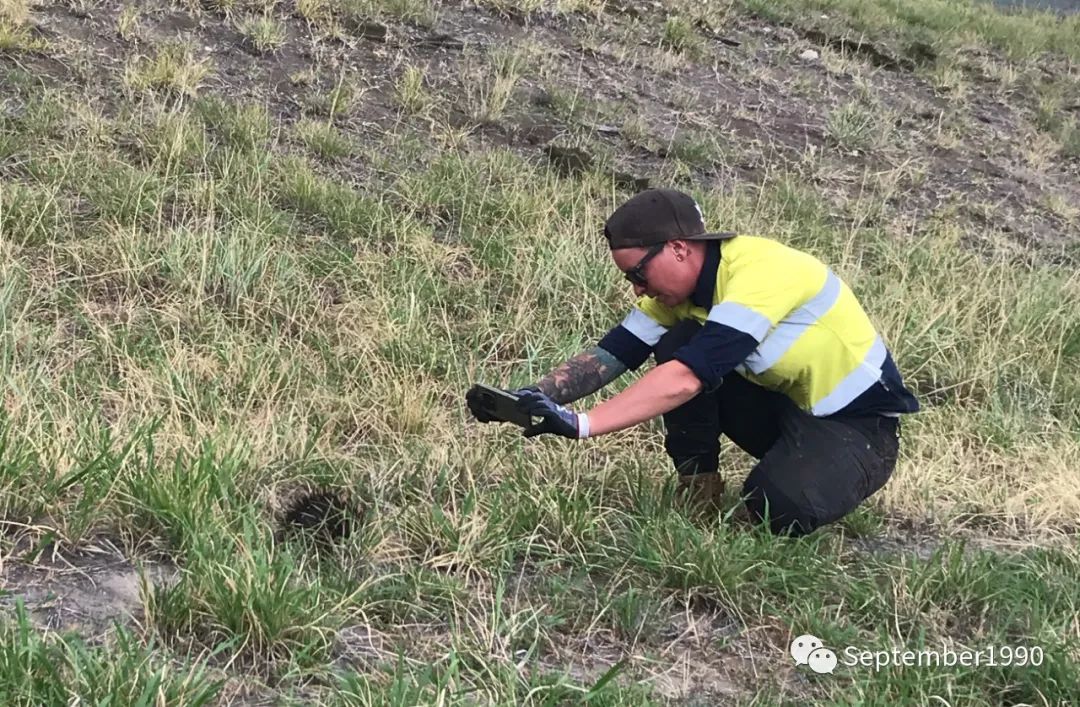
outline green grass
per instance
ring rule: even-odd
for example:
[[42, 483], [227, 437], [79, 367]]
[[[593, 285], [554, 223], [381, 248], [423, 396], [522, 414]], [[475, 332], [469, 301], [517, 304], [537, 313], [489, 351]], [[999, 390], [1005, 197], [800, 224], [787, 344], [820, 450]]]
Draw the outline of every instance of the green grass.
[[482, 56], [473, 56], [462, 66], [460, 79], [463, 97], [463, 109], [471, 119], [481, 123], [491, 123], [501, 118], [508, 109], [519, 81], [527, 69], [532, 58], [528, 49], [519, 47], [499, 47]]
[[193, 48], [177, 42], [162, 44], [153, 55], [148, 57], [138, 57], [129, 62], [124, 71], [124, 83], [133, 91], [140, 92], [152, 89], [175, 95], [191, 97], [197, 94], [203, 83], [212, 70], [212, 62], [209, 58], [197, 59]]
[[[776, 237], [826, 259], [860, 296], [927, 410], [905, 422], [902, 459], [890, 484], [857, 514], [808, 538], [787, 541], [744, 526], [728, 515], [704, 518], [678, 506], [657, 423], [582, 444], [553, 439], [524, 441], [510, 429], [470, 422], [461, 396], [473, 381], [525, 385], [602, 335], [633, 301], [598, 237], [598, 224], [626, 196], [598, 172], [563, 179], [537, 158], [468, 134], [473, 125], [512, 116], [539, 60], [532, 47], [473, 54], [444, 74], [405, 65], [383, 98], [402, 111], [376, 135], [356, 129], [364, 77], [346, 72], [313, 75], [306, 105], [319, 119], [279, 116], [274, 105], [209, 91], [191, 49], [167, 44], [128, 64], [125, 94], [107, 109], [14, 72], [5, 80], [20, 108], [0, 114], [0, 568], [74, 553], [107, 536], [133, 560], [167, 563], [173, 573], [145, 578], [138, 622], [90, 637], [55, 632], [22, 608], [0, 620], [0, 701], [5, 704], [130, 703], [206, 704], [248, 695], [273, 701], [342, 704], [665, 704], [681, 698], [775, 705], [816, 701], [847, 704], [1073, 704], [1080, 701], [1080, 634], [1076, 625], [1080, 546], [1066, 534], [1080, 512], [1076, 475], [1080, 462], [1080, 283], [1075, 268], [976, 240], [946, 203], [901, 238], [882, 218], [852, 227], [825, 194], [777, 161], [758, 184], [682, 185], [699, 197], [710, 224]], [[810, 631], [834, 647], [1041, 646], [1047, 661], [1038, 668], [840, 670], [832, 677], [792, 671], [787, 642]], [[331, 548], [277, 532], [280, 513], [297, 493], [316, 486], [347, 492], [367, 511], [358, 532]], [[866, 101], [837, 105], [825, 122], [830, 139], [845, 150], [882, 147], [887, 119]], [[724, 164], [729, 148], [709, 132], [678, 132], [665, 169], [692, 177]], [[685, 6], [665, 33], [669, 45], [727, 21], [727, 8]], [[586, 88], [556, 90], [551, 112], [568, 120], [600, 120], [602, 105]], [[1068, 146], [1061, 96], [1049, 89], [1031, 124]], [[855, 195], [855, 213], [890, 214], [902, 185], [882, 186]], [[662, 144], [627, 99], [618, 116], [627, 142]], [[902, 521], [927, 525], [945, 538], [887, 549]], [[341, 18], [344, 5], [308, 1], [295, 10], [315, 23]], [[749, 459], [724, 451], [731, 510]], [[278, 12], [275, 4], [217, 3], [220, 14]], [[352, 7], [365, 16], [408, 15], [410, 4]], [[438, 122], [457, 109], [467, 124], [455, 143]], [[1022, 540], [985, 549], [999, 533]], [[680, 684], [681, 660], [697, 682]]]
[[968, 45], [973, 37], [980, 44], [1002, 50], [1014, 60], [1032, 57], [1044, 52], [1058, 53], [1074, 60], [1080, 59], [1080, 45], [1074, 39], [1080, 31], [1080, 16], [1072, 14], [1061, 17], [1051, 11], [1021, 10], [1006, 13], [999, 11], [990, 3], [977, 0], [920, 0], [908, 3], [896, 3], [889, 0], [784, 0], [780, 2], [764, 2], [760, 0], [742, 0], [741, 6], [766, 18], [779, 19], [803, 26], [808, 24], [829, 27], [897, 45], [900, 51], [906, 52], [915, 44], [927, 44], [940, 50], [958, 49]]
[[278, 49], [284, 42], [287, 36], [286, 27], [277, 19], [268, 14], [259, 16], [249, 16], [238, 21], [237, 28], [244, 36], [251, 49], [260, 54], [272, 52]]
[[661, 47], [685, 54], [699, 59], [704, 52], [703, 42], [691, 21], [678, 15], [672, 15], [665, 20], [661, 31]]
[[89, 703], [99, 704], [120, 702], [133, 705], [172, 704], [199, 705], [211, 704], [220, 694], [223, 681], [214, 675], [198, 660], [187, 666], [170, 659], [153, 643], [143, 643], [126, 629], [118, 629], [105, 645], [89, 645], [80, 637], [74, 634], [58, 636], [42, 632], [33, 625], [24, 607], [19, 603], [13, 615], [0, 619], [0, 700], [10, 705]]

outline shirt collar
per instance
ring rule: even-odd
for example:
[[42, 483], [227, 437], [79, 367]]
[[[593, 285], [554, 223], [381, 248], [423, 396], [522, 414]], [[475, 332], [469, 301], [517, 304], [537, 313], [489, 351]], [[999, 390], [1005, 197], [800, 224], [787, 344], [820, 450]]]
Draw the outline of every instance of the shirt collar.
[[703, 265], [694, 291], [691, 297], [692, 304], [707, 310], [712, 307], [715, 290], [717, 273], [721, 255], [719, 241], [711, 240], [706, 242], [707, 249]]

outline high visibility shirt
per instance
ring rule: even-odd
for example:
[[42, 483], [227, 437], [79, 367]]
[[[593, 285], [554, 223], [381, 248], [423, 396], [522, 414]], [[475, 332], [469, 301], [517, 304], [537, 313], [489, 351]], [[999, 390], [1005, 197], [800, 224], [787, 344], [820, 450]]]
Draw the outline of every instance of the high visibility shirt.
[[703, 325], [703, 329], [673, 355], [689, 367], [700, 380], [705, 390], [715, 390], [733, 370], [752, 382], [790, 397], [799, 407], [816, 416], [886, 414], [917, 412], [920, 404], [905, 386], [887, 347], [848, 286], [819, 259], [771, 239], [742, 235], [727, 240], [708, 242], [705, 262], [692, 297], [675, 307], [668, 307], [653, 298], [642, 295], [621, 324], [608, 332], [598, 344], [632, 370], [643, 364], [667, 329], [681, 320], [694, 319]]

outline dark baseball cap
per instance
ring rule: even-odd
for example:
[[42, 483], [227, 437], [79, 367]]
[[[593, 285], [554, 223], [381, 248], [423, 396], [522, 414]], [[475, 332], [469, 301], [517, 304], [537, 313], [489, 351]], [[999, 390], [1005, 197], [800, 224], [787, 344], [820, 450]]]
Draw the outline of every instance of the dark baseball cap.
[[680, 191], [669, 189], [650, 189], [639, 193], [618, 207], [605, 223], [604, 234], [612, 250], [648, 246], [673, 240], [720, 240], [735, 237], [735, 232], [706, 232], [701, 209], [692, 197]]

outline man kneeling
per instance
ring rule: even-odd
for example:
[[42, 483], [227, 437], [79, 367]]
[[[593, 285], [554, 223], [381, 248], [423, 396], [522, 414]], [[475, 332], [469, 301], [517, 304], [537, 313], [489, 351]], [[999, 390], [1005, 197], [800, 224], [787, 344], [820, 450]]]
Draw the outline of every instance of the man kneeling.
[[[700, 208], [690, 196], [674, 190], [648, 190], [628, 200], [608, 218], [604, 231], [614, 263], [632, 284], [638, 300], [630, 313], [592, 348], [558, 366], [534, 386], [514, 391], [522, 407], [543, 420], [524, 431], [526, 438], [547, 433], [578, 439], [614, 432], [662, 415], [666, 428], [665, 449], [673, 461], [681, 488], [699, 500], [714, 504], [724, 488], [718, 470], [721, 433], [758, 460], [741, 488], [750, 516], [758, 522], [767, 517], [773, 532], [802, 535], [848, 514], [889, 480], [897, 459], [900, 415], [919, 411], [918, 401], [906, 388], [889, 351], [851, 290], [817, 258], [768, 238], [706, 231]], [[639, 368], [652, 354], [658, 365], [627, 389], [584, 414], [563, 406], [598, 390], [628, 370]], [[468, 406], [479, 421], [490, 420], [472, 398]]]

